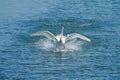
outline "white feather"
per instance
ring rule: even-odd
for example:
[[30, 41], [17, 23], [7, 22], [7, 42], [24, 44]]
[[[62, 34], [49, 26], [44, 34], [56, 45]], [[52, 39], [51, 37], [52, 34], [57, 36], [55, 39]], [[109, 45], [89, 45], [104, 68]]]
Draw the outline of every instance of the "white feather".
[[85, 40], [89, 42], [92, 41], [90, 39], [80, 34], [74, 33], [70, 34], [65, 38], [65, 41], [71, 40], [77, 38], [81, 38], [79, 39]]
[[56, 36], [50, 32], [48, 31], [44, 31], [33, 33], [32, 36], [44, 36], [50, 40], [57, 42], [55, 41], [60, 42], [63, 44], [67, 41], [77, 38], [79, 38], [86, 41], [90, 42], [91, 40], [88, 38], [80, 34], [74, 33], [70, 34], [67, 36], [63, 36], [63, 28], [64, 30], [63, 26], [62, 29], [61, 34], [60, 34]]
[[44, 36], [48, 38], [50, 40], [57, 41], [56, 37], [55, 36], [55, 35], [48, 31], [40, 31], [42, 32], [37, 32], [32, 34], [31, 36]]

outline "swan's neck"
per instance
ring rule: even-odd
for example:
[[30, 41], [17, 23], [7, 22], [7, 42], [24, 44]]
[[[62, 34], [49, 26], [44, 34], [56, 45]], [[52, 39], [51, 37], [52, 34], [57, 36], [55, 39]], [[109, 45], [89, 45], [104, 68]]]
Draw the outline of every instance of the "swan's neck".
[[64, 28], [62, 26], [61, 32], [60, 41], [62, 41], [63, 36], [63, 32]]

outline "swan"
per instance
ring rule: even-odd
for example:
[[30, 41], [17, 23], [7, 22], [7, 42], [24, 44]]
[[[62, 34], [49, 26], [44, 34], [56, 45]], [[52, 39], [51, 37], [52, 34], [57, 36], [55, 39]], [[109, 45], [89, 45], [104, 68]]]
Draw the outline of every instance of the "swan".
[[61, 33], [56, 36], [50, 32], [49, 31], [45, 31], [37, 32], [34, 33], [30, 36], [44, 36], [50, 40], [54, 42], [56, 42], [63, 45], [65, 49], [64, 43], [65, 44], [67, 41], [77, 38], [90, 42], [92, 41], [88, 38], [80, 34], [76, 33], [69, 34], [66, 36], [63, 35], [64, 27], [61, 28]]

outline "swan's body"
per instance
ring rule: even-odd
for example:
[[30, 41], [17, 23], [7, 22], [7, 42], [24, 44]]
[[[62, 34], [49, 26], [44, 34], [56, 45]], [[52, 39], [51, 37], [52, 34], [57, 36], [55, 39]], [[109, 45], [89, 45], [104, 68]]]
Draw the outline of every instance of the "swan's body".
[[70, 34], [66, 36], [63, 35], [63, 32], [64, 28], [63, 26], [60, 34], [56, 36], [50, 32], [48, 31], [44, 31], [33, 33], [32, 36], [44, 36], [50, 40], [61, 44], [64, 45], [65, 43], [66, 42], [73, 39], [78, 38], [79, 38], [86, 41], [90, 42], [91, 40], [88, 38], [82, 35], [75, 33]]

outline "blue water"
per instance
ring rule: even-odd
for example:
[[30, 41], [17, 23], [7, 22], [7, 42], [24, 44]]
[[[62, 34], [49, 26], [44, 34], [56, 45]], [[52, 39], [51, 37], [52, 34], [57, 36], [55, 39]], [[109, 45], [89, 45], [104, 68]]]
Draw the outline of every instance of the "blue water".
[[[0, 80], [120, 80], [120, 0], [0, 0]], [[69, 52], [69, 51], [64, 53], [58, 52], [48, 51], [41, 49], [36, 48], [34, 43], [38, 42], [42, 37], [31, 37], [30, 35], [35, 32], [40, 31], [48, 30], [55, 34], [59, 34], [61, 26], [65, 27], [65, 34], [73, 33], [74, 32], [85, 35], [93, 41], [89, 43], [87, 42], [81, 41], [81, 43], [85, 43], [80, 47], [80, 50]]]

